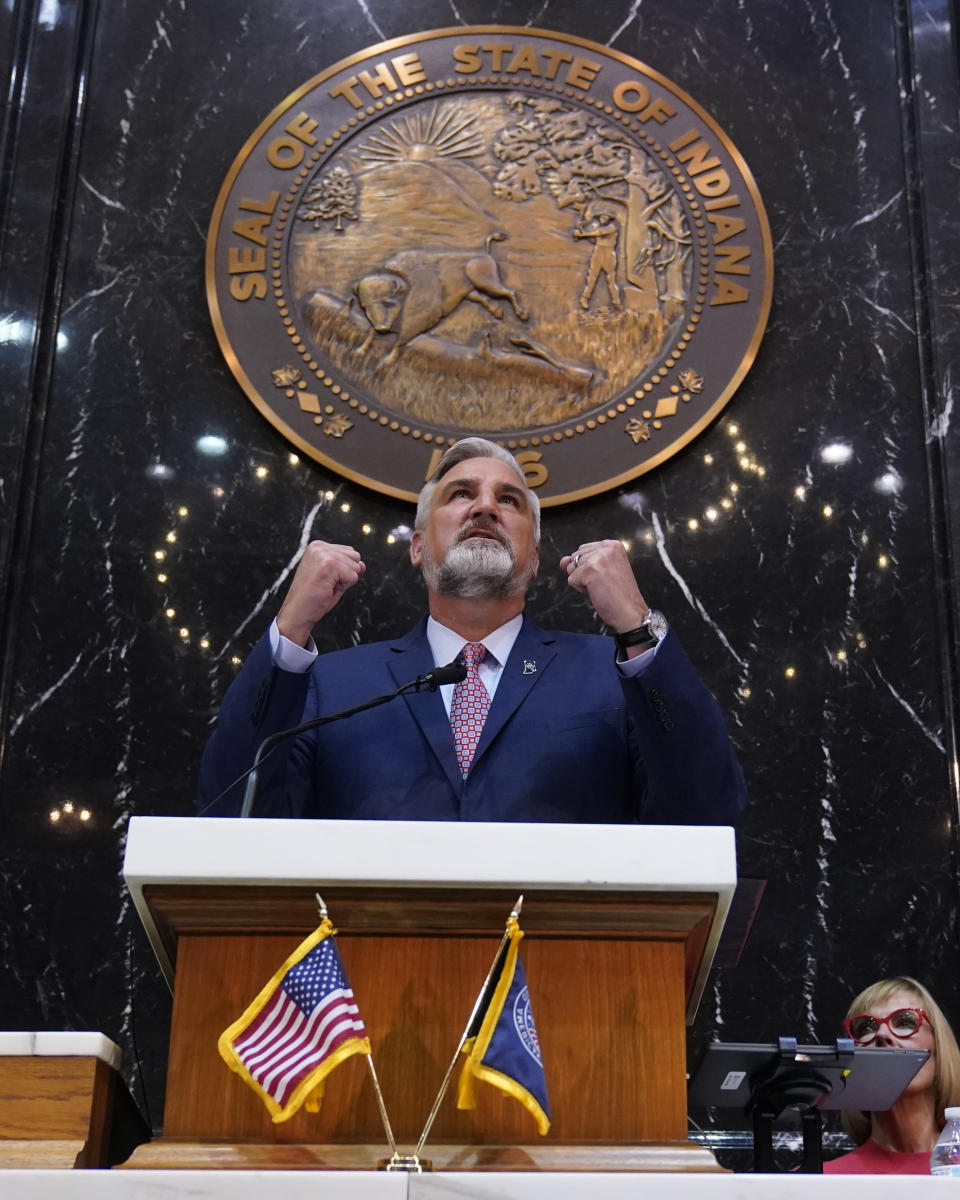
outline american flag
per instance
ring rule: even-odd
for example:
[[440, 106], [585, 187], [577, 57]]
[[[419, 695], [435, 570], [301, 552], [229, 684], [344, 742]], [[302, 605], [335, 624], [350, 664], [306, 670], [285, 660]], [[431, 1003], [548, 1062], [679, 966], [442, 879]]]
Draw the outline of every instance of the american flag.
[[221, 1054], [258, 1092], [278, 1122], [292, 1115], [341, 1060], [356, 1052], [370, 1053], [366, 1030], [342, 967], [333, 937], [325, 935], [294, 963], [283, 967], [240, 1020], [221, 1036]]

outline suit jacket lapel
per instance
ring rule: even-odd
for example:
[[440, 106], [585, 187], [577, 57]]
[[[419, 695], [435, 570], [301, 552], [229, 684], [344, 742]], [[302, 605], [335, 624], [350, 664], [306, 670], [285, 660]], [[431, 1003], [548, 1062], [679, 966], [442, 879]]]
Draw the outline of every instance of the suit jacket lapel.
[[[449, 719], [439, 692], [407, 694], [401, 698], [434, 752], [455, 792], [459, 795], [463, 787], [463, 780], [456, 759]], [[389, 647], [387, 666], [398, 686], [432, 670], [434, 666], [432, 655], [426, 635], [426, 617], [412, 631]]]
[[537, 627], [530, 618], [526, 617], [504, 667], [485, 723], [474, 759], [476, 764], [520, 705], [527, 697], [542, 677], [548, 665], [558, 651], [552, 638]]

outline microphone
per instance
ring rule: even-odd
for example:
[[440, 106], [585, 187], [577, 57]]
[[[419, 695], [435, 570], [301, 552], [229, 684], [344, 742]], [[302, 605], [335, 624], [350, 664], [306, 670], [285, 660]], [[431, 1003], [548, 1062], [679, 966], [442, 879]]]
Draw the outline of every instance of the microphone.
[[466, 679], [467, 669], [462, 654], [453, 661], [443, 666], [435, 668], [430, 672], [420, 676], [413, 682], [414, 691], [420, 691], [424, 690], [435, 691], [440, 687], [451, 683], [456, 684]]
[[[247, 780], [240, 813], [241, 818], [249, 817], [253, 807], [258, 783], [258, 769], [265, 757], [282, 741], [299, 733], [354, 715], [385, 703], [407, 692], [435, 691], [443, 685], [462, 681], [468, 673], [462, 654], [453, 661], [424, 674], [402, 685], [394, 692], [376, 697], [355, 706], [333, 713], [313, 718], [289, 729], [279, 731], [267, 737], [258, 748], [251, 768], [246, 772]], [[238, 778], [230, 787], [238, 783]]]

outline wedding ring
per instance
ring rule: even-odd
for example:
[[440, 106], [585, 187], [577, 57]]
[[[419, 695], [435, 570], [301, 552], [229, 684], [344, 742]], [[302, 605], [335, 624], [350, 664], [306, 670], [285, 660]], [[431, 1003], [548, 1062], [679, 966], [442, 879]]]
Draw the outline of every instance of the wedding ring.
[[579, 568], [581, 560], [581, 552], [576, 552], [573, 557], [573, 561], [575, 568]]

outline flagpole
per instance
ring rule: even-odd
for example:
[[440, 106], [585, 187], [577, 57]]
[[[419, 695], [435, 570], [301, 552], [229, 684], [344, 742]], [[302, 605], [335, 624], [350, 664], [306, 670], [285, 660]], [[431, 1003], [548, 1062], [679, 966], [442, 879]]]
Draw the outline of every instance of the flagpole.
[[[419, 1156], [422, 1151], [450, 1082], [451, 1078], [475, 1017], [486, 994], [488, 986], [510, 936], [510, 929], [508, 924], [483, 984], [479, 992], [465, 1027], [442, 1082], [441, 1086], [413, 1155], [413, 1159], [419, 1163]], [[522, 893], [518, 898], [508, 917], [518, 921], [523, 901]]]
[[[397, 1147], [373, 1060], [372, 1055], [367, 1053], [366, 1057], [372, 1078], [379, 1109], [392, 1158], [396, 1160], [399, 1156]], [[319, 892], [315, 892], [315, 896], [321, 921], [328, 919], [328, 911], [324, 901]]]
[[394, 1160], [399, 1157], [396, 1143], [373, 1061], [372, 1054], [366, 1056], [373, 1083], [382, 1120], [391, 1153]]

